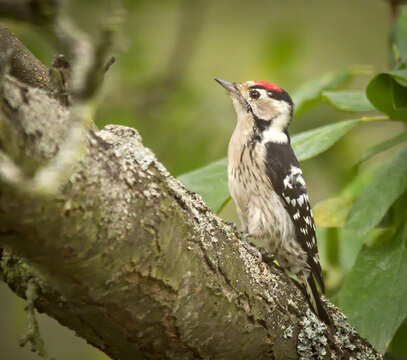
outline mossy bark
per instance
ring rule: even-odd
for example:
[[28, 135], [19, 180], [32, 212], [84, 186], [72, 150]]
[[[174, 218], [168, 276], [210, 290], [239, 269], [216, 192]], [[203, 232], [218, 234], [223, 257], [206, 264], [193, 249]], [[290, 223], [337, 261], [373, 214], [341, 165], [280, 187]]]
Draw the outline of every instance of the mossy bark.
[[[48, 314], [115, 359], [281, 359], [347, 357], [363, 359], [381, 359], [380, 355], [351, 329], [341, 312], [328, 304], [336, 326], [335, 333], [325, 328], [308, 309], [301, 294], [279, 270], [262, 263], [246, 251], [233, 227], [226, 224], [211, 212], [199, 196], [190, 192], [171, 176], [150, 150], [144, 147], [136, 130], [120, 126], [109, 126], [98, 132], [90, 131], [86, 140], [86, 152], [56, 196], [41, 197], [32, 195], [4, 181], [0, 182], [0, 267], [1, 278], [20, 296], [25, 296], [27, 285], [33, 282], [38, 286], [37, 310]], [[29, 174], [54, 157], [70, 125], [69, 110], [41, 89], [28, 86], [9, 76], [1, 78], [0, 149], [7, 153]]]

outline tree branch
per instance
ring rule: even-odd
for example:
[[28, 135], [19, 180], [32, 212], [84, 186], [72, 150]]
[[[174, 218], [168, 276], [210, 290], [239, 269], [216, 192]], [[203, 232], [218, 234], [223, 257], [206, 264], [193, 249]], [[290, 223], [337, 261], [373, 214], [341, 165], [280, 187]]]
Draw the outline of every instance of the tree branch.
[[21, 81], [33, 87], [38, 87], [50, 90], [50, 81], [48, 72], [48, 68], [43, 65], [7, 28], [0, 24], [0, 73], [4, 72], [5, 68], [9, 66], [8, 72]]
[[[328, 306], [335, 324], [335, 334], [331, 333], [309, 310], [300, 292], [276, 269], [260, 262], [246, 250], [232, 226], [226, 224], [209, 210], [200, 197], [190, 192], [171, 176], [150, 150], [144, 147], [136, 130], [119, 126], [109, 126], [99, 132], [89, 131], [83, 156], [56, 195], [44, 197], [27, 193], [7, 181], [0, 182], [0, 242], [5, 247], [0, 254], [0, 275], [18, 295], [24, 297], [28, 284], [35, 283], [38, 289], [35, 307], [53, 317], [114, 359], [278, 359], [325, 359], [336, 354], [336, 358], [382, 359], [380, 355], [350, 327], [338, 309]], [[20, 164], [30, 164], [32, 169], [54, 158], [70, 125], [70, 110], [41, 90], [22, 83], [10, 76], [4, 76], [0, 81], [1, 128], [0, 148]]]

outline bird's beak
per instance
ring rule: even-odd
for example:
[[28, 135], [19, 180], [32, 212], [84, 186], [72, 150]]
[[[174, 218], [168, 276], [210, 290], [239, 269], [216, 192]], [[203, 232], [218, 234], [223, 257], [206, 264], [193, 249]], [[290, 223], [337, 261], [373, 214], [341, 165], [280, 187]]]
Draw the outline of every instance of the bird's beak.
[[240, 93], [239, 92], [236, 86], [235, 87], [235, 83], [224, 80], [217, 78], [215, 78], [215, 82], [216, 81], [225, 88], [228, 92], [229, 93], [236, 94]]

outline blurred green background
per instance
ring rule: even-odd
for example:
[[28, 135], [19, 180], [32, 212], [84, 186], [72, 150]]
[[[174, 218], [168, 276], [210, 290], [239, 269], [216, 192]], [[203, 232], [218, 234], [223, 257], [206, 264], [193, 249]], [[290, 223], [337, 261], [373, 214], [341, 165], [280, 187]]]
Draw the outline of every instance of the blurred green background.
[[[224, 0], [188, 1], [128, 1], [122, 3], [123, 22], [112, 50], [116, 62], [107, 73], [95, 119], [99, 128], [112, 123], [135, 127], [139, 130], [145, 145], [151, 148], [174, 176], [202, 166], [225, 156], [228, 141], [234, 126], [235, 117], [230, 100], [212, 78], [217, 77], [232, 81], [265, 80], [277, 83], [290, 93], [304, 83], [331, 71], [350, 65], [369, 64], [375, 73], [388, 67], [388, 39], [391, 23], [389, 5], [383, 0], [346, 0], [338, 1], [310, 0], [264, 1], [241, 2]], [[302, 163], [312, 204], [338, 192], [352, 176], [352, 165], [357, 162], [361, 153], [372, 144], [386, 139], [400, 130], [401, 124], [377, 123], [359, 126], [327, 152], [314, 159]], [[4, 284], [0, 282], [0, 301], [3, 310], [0, 314], [0, 359], [36, 359], [36, 355], [18, 346], [18, 338], [24, 334], [25, 325], [24, 302], [13, 294]], [[68, 359], [105, 359], [104, 355], [46, 316], [41, 316], [40, 324], [48, 352], [59, 360]], [[6, 22], [29, 49], [49, 66], [56, 52], [37, 28], [23, 24]], [[78, 24], [96, 36], [105, 11], [111, 4], [96, 0], [84, 2], [72, 2], [71, 10]], [[294, 119], [291, 127], [292, 134], [351, 117], [336, 111], [327, 105], [322, 105]], [[370, 77], [361, 73], [346, 87], [363, 89]], [[230, 202], [221, 214], [224, 219], [237, 221], [233, 206]], [[338, 281], [333, 274], [332, 287], [337, 287]], [[352, 254], [349, 254], [349, 268], [352, 264]]]

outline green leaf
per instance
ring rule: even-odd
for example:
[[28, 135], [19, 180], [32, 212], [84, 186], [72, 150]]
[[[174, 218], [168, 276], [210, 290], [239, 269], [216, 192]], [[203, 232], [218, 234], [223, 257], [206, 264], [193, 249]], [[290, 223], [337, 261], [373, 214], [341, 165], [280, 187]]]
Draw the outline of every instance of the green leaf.
[[316, 204], [313, 208], [314, 218], [317, 225], [323, 227], [343, 227], [346, 223], [348, 216], [356, 197], [362, 193], [371, 183], [375, 177], [379, 169], [377, 166], [376, 168], [372, 168], [362, 173], [358, 174], [350, 181], [338, 196], [326, 199]]
[[391, 352], [386, 352], [384, 358], [384, 360], [407, 360], [407, 356], [403, 355], [399, 355]]
[[326, 74], [320, 78], [311, 81], [306, 83], [299, 88], [294, 92], [292, 97], [295, 105], [295, 114], [297, 115], [304, 112], [313, 104], [321, 100], [321, 95], [324, 90], [332, 89], [337, 87], [341, 85], [352, 76], [356, 72], [350, 68], [346, 68], [337, 71]]
[[358, 163], [360, 163], [369, 159], [375, 155], [379, 153], [389, 149], [394, 146], [399, 144], [407, 140], [407, 131], [404, 132], [394, 137], [376, 145], [370, 148], [363, 152]]
[[351, 324], [357, 328], [361, 335], [374, 345], [379, 352], [385, 351], [396, 331], [407, 315], [407, 233], [407, 221], [398, 230], [394, 238], [389, 240], [387, 236], [380, 237], [372, 247], [364, 246], [358, 256], [356, 262], [351, 271], [345, 278], [344, 283], [337, 297], [338, 305], [348, 317]]
[[354, 199], [351, 197], [344, 196], [340, 197], [336, 197], [327, 199], [316, 204], [313, 208], [314, 219], [317, 226], [328, 227], [342, 227], [345, 225], [347, 217], [352, 206]]
[[342, 196], [352, 197], [356, 197], [363, 193], [367, 187], [371, 184], [373, 180], [376, 176], [380, 169], [380, 166], [375, 166], [377, 167], [370, 168], [363, 172], [358, 174], [342, 191]]
[[178, 177], [178, 178], [188, 189], [200, 194], [210, 208], [217, 213], [219, 213], [230, 199], [229, 191], [227, 183], [227, 161], [225, 157], [201, 168], [184, 174]]
[[208, 165], [193, 171], [184, 174], [177, 178], [189, 189], [201, 195], [204, 200], [207, 204], [214, 212], [219, 213], [230, 198], [227, 183], [227, 161], [225, 157]]
[[343, 136], [357, 125], [362, 122], [362, 119], [356, 119], [352, 120], [347, 120], [324, 126], [292, 136], [292, 143], [294, 150], [299, 161], [309, 159], [325, 151], [336, 143]]
[[366, 92], [367, 97], [376, 109], [386, 114], [391, 118], [397, 120], [402, 120], [407, 121], [407, 69], [399, 70], [385, 73], [381, 73], [375, 76], [370, 82], [367, 87]]
[[346, 227], [356, 230], [360, 233], [366, 233], [379, 223], [390, 207], [399, 196], [407, 190], [407, 146], [405, 146], [381, 166], [369, 187], [365, 190], [355, 202], [350, 212]]
[[[387, 350], [385, 359], [388, 360], [392, 359], [397, 360], [407, 360], [407, 344], [405, 340], [407, 339], [407, 321], [404, 321], [404, 322], [399, 328], [393, 338], [389, 348]], [[389, 358], [387, 357], [389, 352], [395, 355], [396, 355], [397, 353], [398, 357]]]
[[364, 244], [370, 244], [374, 242], [379, 236], [386, 236], [391, 235], [395, 232], [393, 228], [377, 228], [365, 235], [359, 235], [353, 231], [345, 228], [340, 228], [342, 229], [338, 229], [340, 245], [340, 250], [339, 254], [340, 264], [341, 267], [345, 273], [349, 273], [352, 269], [356, 261], [358, 255]]
[[392, 34], [392, 43], [396, 46], [400, 59], [395, 59], [398, 63], [402, 62], [407, 63], [407, 6], [399, 6], [399, 14], [395, 23], [394, 24]]
[[360, 91], [340, 91], [334, 92], [330, 91], [326, 91], [322, 93], [323, 99], [338, 109], [344, 111], [356, 112], [369, 111], [374, 111], [375, 109], [373, 105], [369, 101], [366, 96], [364, 92]]

